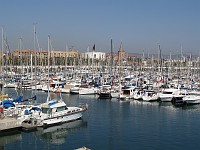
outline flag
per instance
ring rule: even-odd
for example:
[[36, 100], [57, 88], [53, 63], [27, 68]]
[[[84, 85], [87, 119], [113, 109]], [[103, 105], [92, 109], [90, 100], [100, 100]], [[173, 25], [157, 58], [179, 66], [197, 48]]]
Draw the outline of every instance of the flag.
[[92, 49], [94, 52], [95, 50], [95, 43]]

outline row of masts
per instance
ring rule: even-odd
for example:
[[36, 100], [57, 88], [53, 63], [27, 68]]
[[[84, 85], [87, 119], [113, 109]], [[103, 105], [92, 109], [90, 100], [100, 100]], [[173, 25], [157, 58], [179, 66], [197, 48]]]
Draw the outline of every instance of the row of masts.
[[[188, 57], [183, 57], [182, 46], [181, 49], [181, 57], [174, 59], [173, 60], [170, 52], [169, 58], [164, 59], [162, 55], [161, 50], [160, 43], [158, 46], [158, 55], [157, 59], [153, 54], [151, 58], [147, 57], [145, 57], [144, 52], [141, 58], [139, 57], [135, 57], [134, 59], [130, 60], [126, 60], [126, 65], [123, 61], [122, 54], [121, 52], [117, 53], [119, 54], [117, 63], [114, 59], [113, 54], [114, 56], [113, 47], [113, 41], [111, 38], [110, 59], [106, 60], [86, 60], [80, 57], [72, 59], [70, 62], [68, 57], [66, 57], [62, 64], [56, 64], [54, 59], [53, 61], [50, 65], [51, 68], [58, 68], [58, 65], [62, 70], [62, 67], [66, 69], [70, 67], [75, 69], [76, 68], [90, 68], [93, 70], [98, 68], [102, 68], [102, 67], [110, 69], [111, 74], [113, 72], [112, 69], [119, 69], [121, 74], [123, 69], [121, 68], [130, 68], [130, 69], [143, 71], [148, 70], [158, 71], [162, 73], [161, 74], [167, 71], [168, 73], [173, 71], [175, 70], [180, 73], [183, 71], [194, 72], [199, 72], [200, 65], [200, 61], [199, 57], [196, 59], [192, 59], [192, 54]], [[40, 62], [37, 61], [36, 54], [36, 44], [40, 50], [41, 49], [38, 40], [36, 30], [36, 24], [34, 24], [34, 55], [36, 56], [31, 56], [31, 60], [27, 60], [26, 65], [20, 57], [21, 56], [22, 44], [22, 38], [19, 39], [19, 49], [20, 53], [18, 63], [16, 64], [9, 62], [9, 59], [6, 59], [5, 55], [9, 55], [10, 51], [7, 39], [5, 36], [4, 30], [2, 27], [2, 48], [1, 46], [3, 56], [2, 54], [1, 69], [1, 74], [8, 70], [12, 71], [16, 71], [15, 67], [21, 71], [25, 69], [27, 70], [32, 65], [31, 69], [35, 69], [35, 71], [31, 70], [31, 72], [37, 73], [36, 68], [38, 66], [47, 67], [48, 65], [47, 63], [45, 64], [40, 61]], [[122, 51], [122, 43], [121, 41], [119, 51]], [[52, 46], [50, 43], [50, 48], [51, 50]], [[66, 45], [66, 49], [67, 51], [67, 47]], [[50, 57], [47, 58], [50, 59]]]

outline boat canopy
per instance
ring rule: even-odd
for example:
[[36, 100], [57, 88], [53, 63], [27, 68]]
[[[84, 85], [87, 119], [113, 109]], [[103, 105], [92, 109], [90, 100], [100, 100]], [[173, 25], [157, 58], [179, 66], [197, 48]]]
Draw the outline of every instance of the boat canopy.
[[58, 102], [50, 102], [49, 101], [48, 106], [51, 106], [57, 103]]
[[129, 75], [124, 78], [126, 79], [124, 80], [129, 81], [134, 78], [134, 75]]
[[29, 111], [33, 110], [36, 111], [40, 111], [42, 110], [38, 107], [32, 107]]
[[21, 96], [17, 97], [17, 98], [12, 101], [14, 102], [21, 102], [23, 97], [24, 96]]
[[15, 105], [13, 101], [11, 100], [4, 100], [2, 103], [2, 104], [4, 108], [14, 107]]

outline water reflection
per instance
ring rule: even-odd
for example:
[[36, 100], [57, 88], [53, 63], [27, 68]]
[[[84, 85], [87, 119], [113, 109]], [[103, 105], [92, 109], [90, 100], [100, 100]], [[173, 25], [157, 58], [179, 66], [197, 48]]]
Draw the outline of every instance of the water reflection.
[[18, 141], [22, 141], [22, 136], [20, 131], [16, 130], [11, 130], [13, 131], [9, 131], [1, 132], [0, 135], [0, 146], [4, 146], [4, 145], [12, 143]]
[[195, 109], [200, 110], [200, 105], [198, 104], [194, 105], [183, 105], [182, 108], [184, 110], [191, 110]]
[[171, 107], [172, 105], [172, 103], [170, 102], [158, 102], [159, 104], [159, 106], [164, 107]]
[[[66, 123], [59, 125], [46, 128], [38, 127], [36, 131], [23, 131], [19, 129], [9, 131], [1, 132], [0, 133], [0, 150], [7, 149], [13, 149], [13, 146], [14, 142], [15, 143], [23, 142], [21, 144], [22, 147], [22, 144], [27, 144], [27, 142], [31, 145], [35, 145], [36, 143], [29, 142], [31, 141], [31, 140], [38, 141], [35, 139], [40, 139], [45, 143], [53, 144], [56, 145], [60, 145], [66, 143], [67, 135], [70, 133], [76, 132], [82, 128], [87, 128], [87, 121], [82, 120], [84, 119], [80, 119], [75, 121]], [[16, 150], [17, 149], [21, 148], [18, 146], [21, 146], [17, 144], [14, 147], [16, 146]], [[27, 139], [32, 139], [30, 140]]]
[[59, 125], [46, 128], [40, 127], [39, 126], [36, 132], [33, 133], [38, 136], [43, 140], [49, 143], [59, 145], [65, 143], [66, 136], [71, 132], [73, 132], [80, 129], [81, 128], [86, 128], [87, 126], [87, 122], [81, 119], [72, 122], [66, 123]]
[[135, 105], [147, 105], [158, 106], [159, 105], [158, 102], [151, 102], [139, 100], [132, 100], [131, 99], [130, 104]]

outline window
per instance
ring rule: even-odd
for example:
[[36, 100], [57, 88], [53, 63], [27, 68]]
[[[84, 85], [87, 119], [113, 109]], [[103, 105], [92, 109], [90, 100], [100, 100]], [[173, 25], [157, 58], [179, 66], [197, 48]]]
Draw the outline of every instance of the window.
[[52, 111], [52, 109], [50, 108], [42, 108], [42, 113], [50, 114]]
[[65, 110], [67, 108], [64, 106], [60, 107], [58, 107], [57, 109], [57, 113], [58, 112]]

